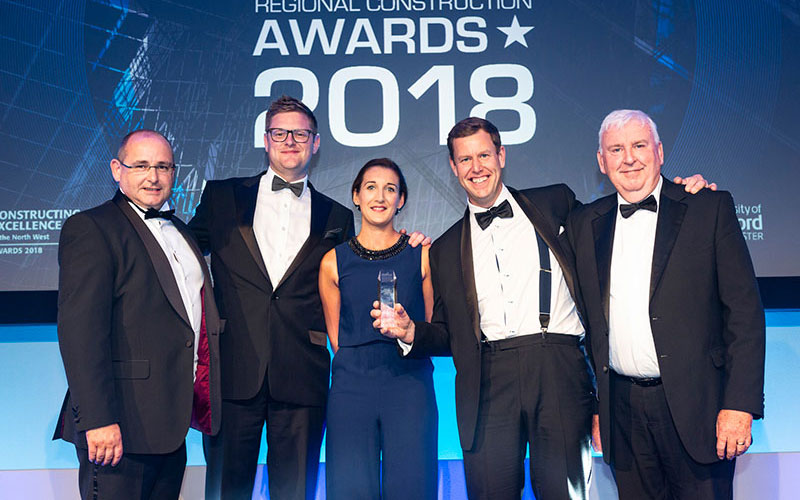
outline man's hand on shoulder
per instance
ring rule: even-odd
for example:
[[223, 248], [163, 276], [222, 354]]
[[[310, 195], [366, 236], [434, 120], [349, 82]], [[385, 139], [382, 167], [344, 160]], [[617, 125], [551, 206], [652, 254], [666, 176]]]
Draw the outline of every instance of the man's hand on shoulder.
[[717, 190], [717, 183], [710, 183], [700, 174], [696, 174], [692, 176], [684, 178], [677, 176], [672, 181], [677, 184], [681, 184], [685, 186], [685, 191], [694, 194], [705, 188], [715, 191]]
[[[421, 232], [417, 231], [413, 231], [409, 236], [409, 245], [415, 247], [421, 244], [425, 246], [431, 245], [432, 239]], [[401, 229], [400, 232], [402, 234], [408, 234], [407, 229]]]
[[89, 430], [86, 431], [86, 438], [88, 446], [88, 457], [90, 461], [98, 465], [109, 465], [116, 466], [122, 458], [123, 452], [123, 447], [121, 437], [121, 431], [119, 425], [115, 423], [110, 425]]

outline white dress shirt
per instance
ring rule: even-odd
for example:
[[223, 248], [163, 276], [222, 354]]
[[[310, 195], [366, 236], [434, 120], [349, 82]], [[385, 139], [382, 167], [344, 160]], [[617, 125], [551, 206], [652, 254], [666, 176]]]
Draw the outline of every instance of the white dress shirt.
[[[129, 202], [135, 213], [140, 216], [164, 252], [170, 265], [194, 334], [194, 372], [196, 372], [198, 359], [197, 354], [202, 316], [202, 303], [201, 292], [204, 282], [204, 278], [201, 265], [193, 251], [183, 236], [171, 221], [160, 218], [144, 219], [144, 213], [135, 204]], [[169, 205], [166, 201], [160, 210], [169, 210]], [[150, 291], [144, 291], [141, 293], [150, 293]]]
[[287, 189], [272, 191], [272, 180], [277, 175], [270, 167], [260, 180], [253, 223], [254, 234], [273, 287], [277, 286], [308, 237], [310, 233], [311, 213], [311, 195], [308, 185], [307, 176], [302, 179], [303, 189], [300, 197], [295, 196], [291, 190]]
[[[488, 210], [468, 203], [474, 272], [480, 319], [480, 329], [488, 340], [497, 340], [531, 334], [541, 333], [539, 295], [539, 274], [540, 270], [538, 248], [534, 227], [507, 188], [503, 186], [495, 207], [507, 199], [512, 208], [513, 217], [504, 219], [496, 217], [486, 229], [482, 231], [475, 218], [475, 214]], [[582, 335], [584, 331], [558, 261], [550, 250], [551, 278], [551, 308], [548, 332], [572, 335]]]
[[[623, 375], [635, 377], [660, 377], [660, 372], [650, 323], [649, 304], [649, 295], [658, 211], [638, 210], [627, 219], [622, 217], [618, 207], [617, 212], [610, 271], [609, 326], [609, 365], [615, 371]], [[657, 210], [660, 209], [660, 195], [663, 179], [660, 179], [652, 194], [658, 202]], [[629, 203], [618, 194], [618, 205]]]

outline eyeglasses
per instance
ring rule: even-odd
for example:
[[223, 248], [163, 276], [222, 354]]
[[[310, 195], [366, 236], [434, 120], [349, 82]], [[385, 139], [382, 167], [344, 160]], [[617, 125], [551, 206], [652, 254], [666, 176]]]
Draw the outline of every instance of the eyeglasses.
[[280, 128], [269, 128], [266, 132], [274, 142], [285, 142], [290, 133], [293, 137], [294, 141], [298, 143], [306, 143], [315, 134], [312, 130], [306, 129], [300, 129], [288, 130]]
[[134, 173], [145, 173], [150, 171], [150, 169], [155, 169], [157, 173], [162, 174], [171, 174], [176, 168], [175, 164], [170, 165], [166, 164], [155, 164], [157, 165], [144, 164], [128, 165], [117, 159], [120, 164]]

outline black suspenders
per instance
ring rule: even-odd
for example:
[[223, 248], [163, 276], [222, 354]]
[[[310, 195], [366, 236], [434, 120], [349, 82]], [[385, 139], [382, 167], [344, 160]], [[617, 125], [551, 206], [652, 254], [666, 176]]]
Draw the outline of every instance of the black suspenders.
[[539, 255], [540, 270], [539, 275], [539, 303], [540, 313], [539, 317], [540, 321], [542, 335], [544, 336], [547, 332], [550, 319], [551, 301], [551, 267], [550, 262], [549, 249], [537, 230], [534, 228], [536, 236]]

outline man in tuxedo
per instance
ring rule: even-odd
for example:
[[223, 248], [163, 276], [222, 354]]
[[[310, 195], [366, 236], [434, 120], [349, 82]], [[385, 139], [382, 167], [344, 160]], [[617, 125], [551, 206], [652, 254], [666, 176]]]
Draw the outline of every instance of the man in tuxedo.
[[[586, 498], [591, 459], [589, 444], [595, 398], [589, 366], [583, 350], [583, 329], [573, 297], [575, 286], [571, 256], [563, 245], [561, 234], [570, 210], [577, 205], [573, 192], [564, 184], [518, 191], [503, 185], [502, 173], [507, 155], [496, 127], [485, 119], [469, 118], [457, 123], [447, 136], [451, 169], [469, 198], [465, 215], [432, 244], [430, 256], [434, 294], [433, 322], [411, 321], [398, 304], [398, 327], [381, 331], [400, 340], [408, 356], [453, 355], [456, 370], [456, 407], [469, 499], [519, 499], [524, 483], [525, 447], [530, 446], [530, 469], [534, 493], [539, 500]], [[377, 309], [372, 312], [374, 319], [380, 315]]]
[[323, 254], [353, 235], [353, 212], [315, 190], [308, 180], [309, 165], [320, 144], [316, 119], [310, 109], [297, 99], [283, 96], [272, 103], [267, 113], [264, 142], [269, 164], [267, 170], [255, 176], [208, 182], [190, 225], [205, 252], [210, 252], [217, 301], [228, 326], [221, 340], [222, 376], [222, 428], [217, 436], [203, 439], [207, 465], [206, 498], [251, 499], [263, 427], [266, 421], [269, 488], [271, 499], [312, 499], [315, 493], [328, 387], [330, 358], [322, 309], [318, 291], [318, 269]]
[[167, 201], [173, 188], [175, 166], [169, 141], [155, 131], [141, 130], [127, 134], [110, 166], [119, 189], [111, 201], [68, 218], [62, 229], [59, 246], [60, 278], [58, 308], [58, 338], [69, 386], [54, 435], [75, 444], [79, 461], [79, 485], [82, 498], [117, 499], [178, 499], [186, 462], [185, 437], [190, 426], [211, 434], [219, 428], [220, 408], [218, 343], [221, 323], [215, 306], [208, 269], [187, 227], [172, 214]]
[[688, 197], [682, 188], [661, 177], [664, 154], [655, 123], [642, 111], [618, 110], [609, 114], [601, 124], [597, 157], [601, 172], [606, 174], [618, 192], [574, 211], [569, 219], [568, 235], [575, 252], [578, 281], [587, 314], [590, 351], [596, 373], [604, 458], [613, 468], [621, 499], [673, 498], [678, 499], [731, 498], [735, 459], [751, 446], [751, 421], [763, 415], [765, 321], [754, 272], [729, 193], [706, 191]]

